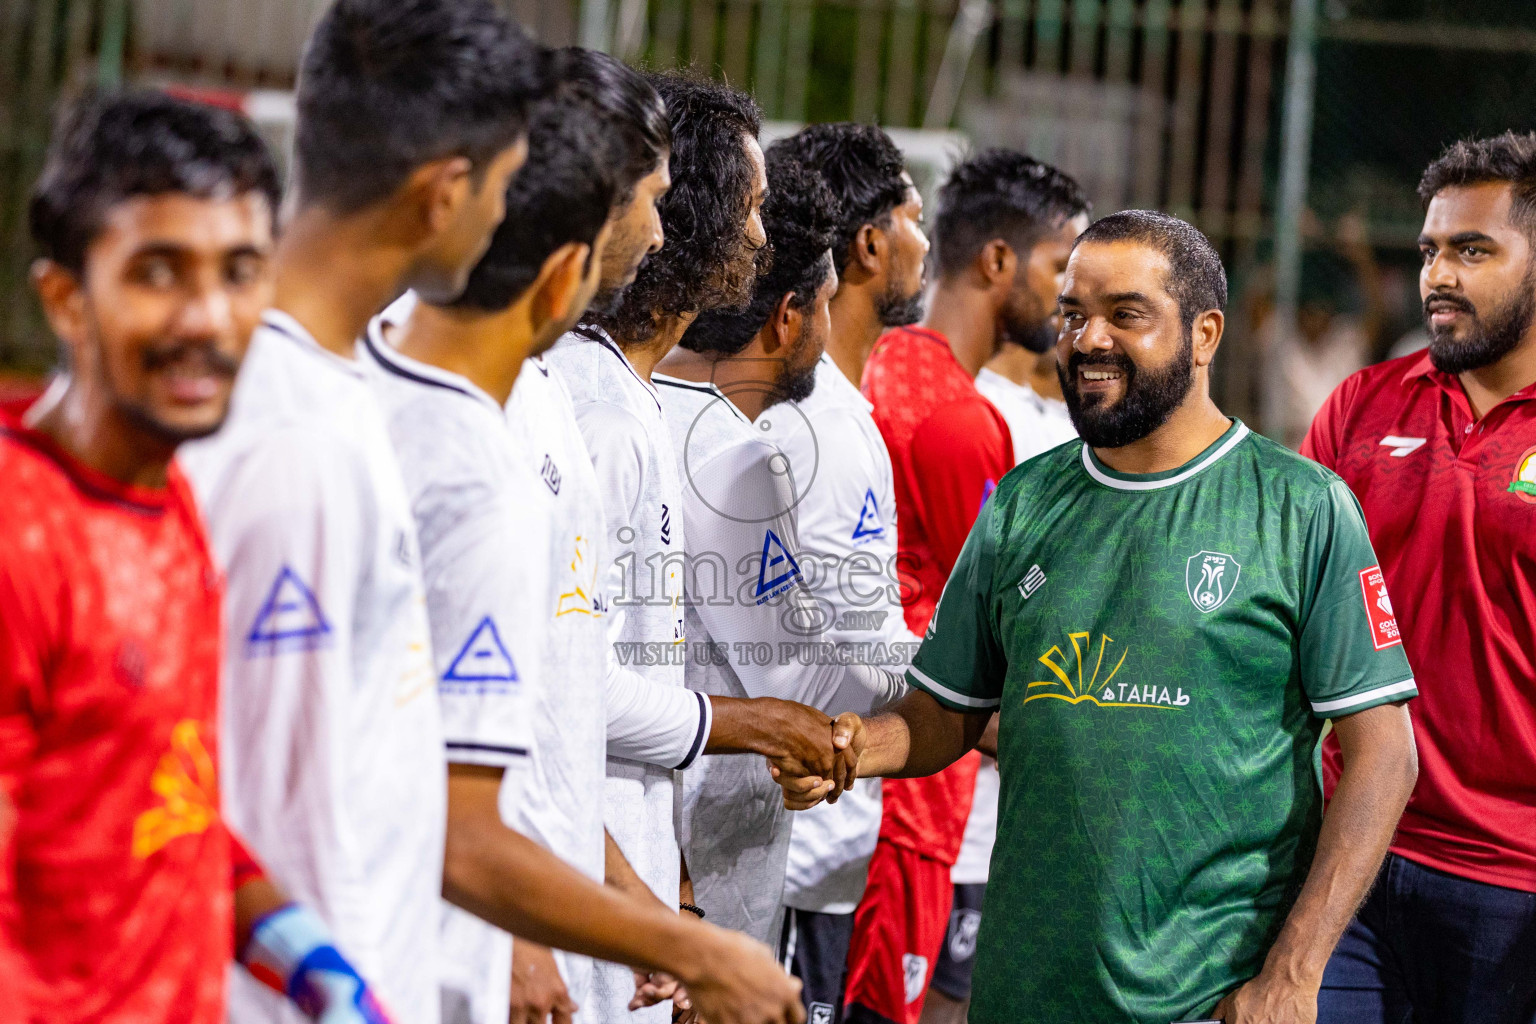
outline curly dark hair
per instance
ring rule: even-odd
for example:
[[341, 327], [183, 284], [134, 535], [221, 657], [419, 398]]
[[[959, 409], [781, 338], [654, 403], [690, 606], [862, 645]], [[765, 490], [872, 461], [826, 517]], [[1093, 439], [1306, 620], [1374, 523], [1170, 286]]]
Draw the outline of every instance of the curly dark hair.
[[1426, 168], [1418, 187], [1418, 195], [1426, 207], [1438, 192], [1448, 188], [1495, 182], [1508, 183], [1512, 189], [1511, 222], [1529, 236], [1536, 237], [1536, 133], [1509, 131], [1488, 139], [1457, 141]]
[[79, 274], [84, 268], [86, 250], [100, 232], [110, 209], [136, 196], [181, 193], [201, 198], [252, 193], [264, 196], [275, 219], [281, 189], [274, 159], [250, 122], [235, 112], [184, 101], [159, 92], [134, 90], [114, 93], [90, 93], [61, 108], [44, 167], [29, 201], [30, 232], [42, 255]]
[[802, 310], [833, 273], [833, 260], [828, 259], [840, 219], [838, 202], [820, 175], [804, 167], [788, 153], [777, 153], [768, 163], [769, 196], [763, 207], [764, 226], [773, 254], [772, 268], [757, 278], [752, 296], [744, 310], [718, 310], [701, 313], [679, 342], [691, 351], [733, 355], [744, 349], [768, 320], [786, 294], [792, 294], [792, 307]]
[[862, 226], [888, 227], [892, 211], [906, 201], [910, 187], [902, 152], [882, 129], [870, 124], [845, 122], [812, 124], [789, 137], [776, 142], [767, 150], [771, 158], [792, 158], [821, 174], [839, 204], [840, 212], [832, 247], [838, 274], [844, 273], [851, 258], [850, 246]]
[[1091, 211], [1091, 203], [1077, 182], [1059, 170], [1014, 150], [994, 148], [981, 151], [955, 167], [938, 194], [937, 212], [931, 233], [933, 265], [944, 278], [963, 270], [993, 239], [1003, 239], [1023, 258], [1045, 232], [1057, 228], [1068, 219]]
[[705, 310], [743, 305], [750, 295], [750, 287], [758, 271], [758, 254], [745, 239], [744, 219], [751, 200], [753, 169], [745, 144], [760, 131], [760, 110], [748, 95], [686, 71], [648, 74], [648, 78], [666, 104], [673, 138], [668, 167], [673, 185], [658, 204], [665, 237], [664, 246], [644, 263], [616, 310], [592, 318], [623, 344], [641, 343], [654, 336], [663, 318]]

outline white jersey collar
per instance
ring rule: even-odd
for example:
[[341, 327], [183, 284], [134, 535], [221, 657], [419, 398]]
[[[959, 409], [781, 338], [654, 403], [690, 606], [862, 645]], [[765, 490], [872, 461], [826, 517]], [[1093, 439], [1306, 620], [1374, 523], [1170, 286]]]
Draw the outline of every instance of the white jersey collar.
[[[840, 404], [859, 408], [872, 413], [875, 406], [866, 398], [855, 384], [847, 378], [830, 355], [824, 352], [821, 357], [820, 362], [827, 372], [827, 376], [832, 379], [830, 396]], [[818, 388], [822, 387], [822, 383], [818, 382]]]
[[499, 414], [503, 408], [480, 388], [462, 375], [413, 359], [401, 353], [386, 341], [382, 332], [383, 316], [376, 318], [370, 323], [364, 339], [364, 347], [382, 369], [396, 376], [422, 384], [452, 391], [484, 404]]
[[660, 398], [655, 386], [638, 373], [620, 347], [606, 330], [598, 325], [583, 323], [575, 327], [572, 333], [592, 343], [598, 344], [616, 356], [633, 378], [647, 390], [660, 408]]
[[656, 384], [695, 392], [708, 395], [724, 404], [738, 420], [750, 426], [751, 421], [738, 409], [725, 393], [712, 383], [700, 383], [653, 372], [653, 379]]
[[1222, 459], [1250, 434], [1249, 428], [1239, 420], [1234, 419], [1230, 428], [1208, 448], [1189, 462], [1173, 470], [1151, 474], [1126, 474], [1117, 472], [1099, 461], [1086, 441], [1082, 447], [1082, 463], [1089, 476], [1104, 486], [1120, 491], [1148, 491], [1162, 489], [1179, 484], [1199, 474]]
[[341, 356], [324, 348], [302, 324], [288, 313], [275, 308], [269, 308], [262, 313], [262, 326], [292, 343], [307, 354], [325, 361], [332, 366], [359, 379], [363, 379], [363, 371], [356, 359]]

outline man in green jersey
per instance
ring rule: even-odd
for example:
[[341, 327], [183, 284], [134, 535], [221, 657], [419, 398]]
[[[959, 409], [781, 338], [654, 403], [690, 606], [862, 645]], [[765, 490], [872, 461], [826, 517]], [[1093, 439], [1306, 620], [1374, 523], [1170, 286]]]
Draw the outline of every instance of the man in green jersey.
[[[1000, 713], [1001, 811], [975, 971], [971, 1024], [1155, 1024], [1214, 1017], [1232, 1024], [1311, 1024], [1323, 967], [1375, 874], [1417, 774], [1407, 699], [1417, 694], [1359, 507], [1340, 478], [1224, 416], [1209, 397], [1210, 366], [1222, 336], [1226, 284], [1219, 257], [1198, 230], [1168, 215], [1133, 211], [1103, 218], [1079, 238], [1064, 279], [1057, 364], [1073, 421], [1082, 438], [1023, 463], [1005, 477], [977, 519], [908, 677], [916, 690], [853, 737], [861, 775], [926, 776], [972, 749], [994, 709]], [[1344, 774], [1325, 816], [1317, 771], [1319, 738], [1329, 719], [1344, 751]], [[829, 782], [780, 778], [792, 807], [816, 800]]]

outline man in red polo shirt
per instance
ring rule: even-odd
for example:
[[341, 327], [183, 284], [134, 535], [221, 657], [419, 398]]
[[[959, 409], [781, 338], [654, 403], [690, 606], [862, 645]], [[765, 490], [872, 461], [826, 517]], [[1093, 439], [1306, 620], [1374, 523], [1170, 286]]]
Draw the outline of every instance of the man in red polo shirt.
[[30, 1024], [218, 1024], [224, 1020], [226, 967], [238, 947], [251, 973], [329, 1024], [382, 1024], [385, 1016], [309, 910], [287, 902], [220, 820], [217, 765], [221, 585], [189, 487], [172, 459], [180, 442], [217, 431], [225, 416], [236, 370], [272, 287], [268, 268], [278, 197], [277, 172], [256, 132], [238, 116], [145, 92], [86, 100], [61, 121], [30, 208], [31, 230], [42, 254], [32, 272], [41, 303], [67, 354], [68, 371], [36, 404], [0, 407], [0, 538], [0, 851], [0, 1020]]
[[[1421, 760], [1418, 782], [1377, 883], [1327, 966], [1319, 1006], [1322, 1024], [1428, 1021], [1445, 1024], [1536, 1021], [1536, 476], [1536, 134], [1508, 135], [1456, 144], [1426, 170], [1418, 190], [1427, 210], [1419, 245], [1423, 257], [1420, 284], [1431, 341], [1428, 351], [1363, 370], [1342, 384], [1316, 418], [1301, 451], [1341, 474], [1363, 505], [1382, 575], [1361, 575], [1365, 593], [1387, 586], [1404, 643], [1422, 693], [1410, 706]], [[1339, 774], [1336, 748], [1325, 764], [1330, 787]]]
[[[1045, 237], [1063, 234], [1072, 239], [1086, 226], [1087, 201], [1076, 184], [1055, 170], [1012, 151], [987, 150], [958, 166], [940, 191], [930, 259], [936, 274], [928, 315], [920, 326], [894, 329], [879, 339], [865, 367], [862, 388], [892, 458], [903, 605], [908, 629], [924, 634], [940, 595], [981, 507], [1014, 462], [1007, 421], [975, 388], [975, 376], [1010, 334], [1037, 329], [1027, 271], [1030, 251]], [[950, 873], [960, 851], [975, 792], [979, 756], [973, 752], [931, 778], [884, 780], [881, 828], [863, 899], [856, 912], [848, 969], [849, 1024], [917, 1024], [938, 958], [954, 894]], [[991, 750], [995, 729], [982, 742]]]

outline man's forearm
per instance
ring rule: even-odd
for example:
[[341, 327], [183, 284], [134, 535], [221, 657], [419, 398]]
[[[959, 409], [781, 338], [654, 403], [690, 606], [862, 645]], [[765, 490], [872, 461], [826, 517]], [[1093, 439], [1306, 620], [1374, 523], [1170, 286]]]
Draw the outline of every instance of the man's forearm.
[[544, 945], [652, 971], [667, 971], [677, 976], [695, 977], [704, 965], [684, 961], [698, 954], [698, 944], [689, 940], [685, 922], [657, 900], [640, 900], [593, 881], [536, 843], [502, 824], [494, 814], [495, 785], [477, 793], [451, 778], [443, 895], [452, 903], [513, 934]]
[[782, 757], [788, 752], [787, 738], [795, 726], [793, 710], [788, 702], [772, 698], [739, 698], [711, 696], [712, 715], [711, 730], [705, 745], [705, 752], [713, 754], [740, 753], [755, 753], [770, 757]]
[[1342, 933], [1368, 894], [1414, 785], [1417, 766], [1410, 721], [1404, 705], [1386, 705], [1335, 721], [1343, 756], [1343, 772], [1325, 814], [1313, 863], [1297, 900], [1267, 958], [1264, 970], [1298, 982], [1317, 983]]
[[991, 717], [990, 712], [971, 714], [949, 711], [923, 691], [913, 691], [881, 713], [865, 720], [866, 740], [858, 766], [860, 777], [923, 777], [942, 771], [976, 746]]
[[608, 831], [605, 828], [605, 884], [638, 899], [648, 899], [656, 901], [660, 906], [665, 904], [638, 875]]

